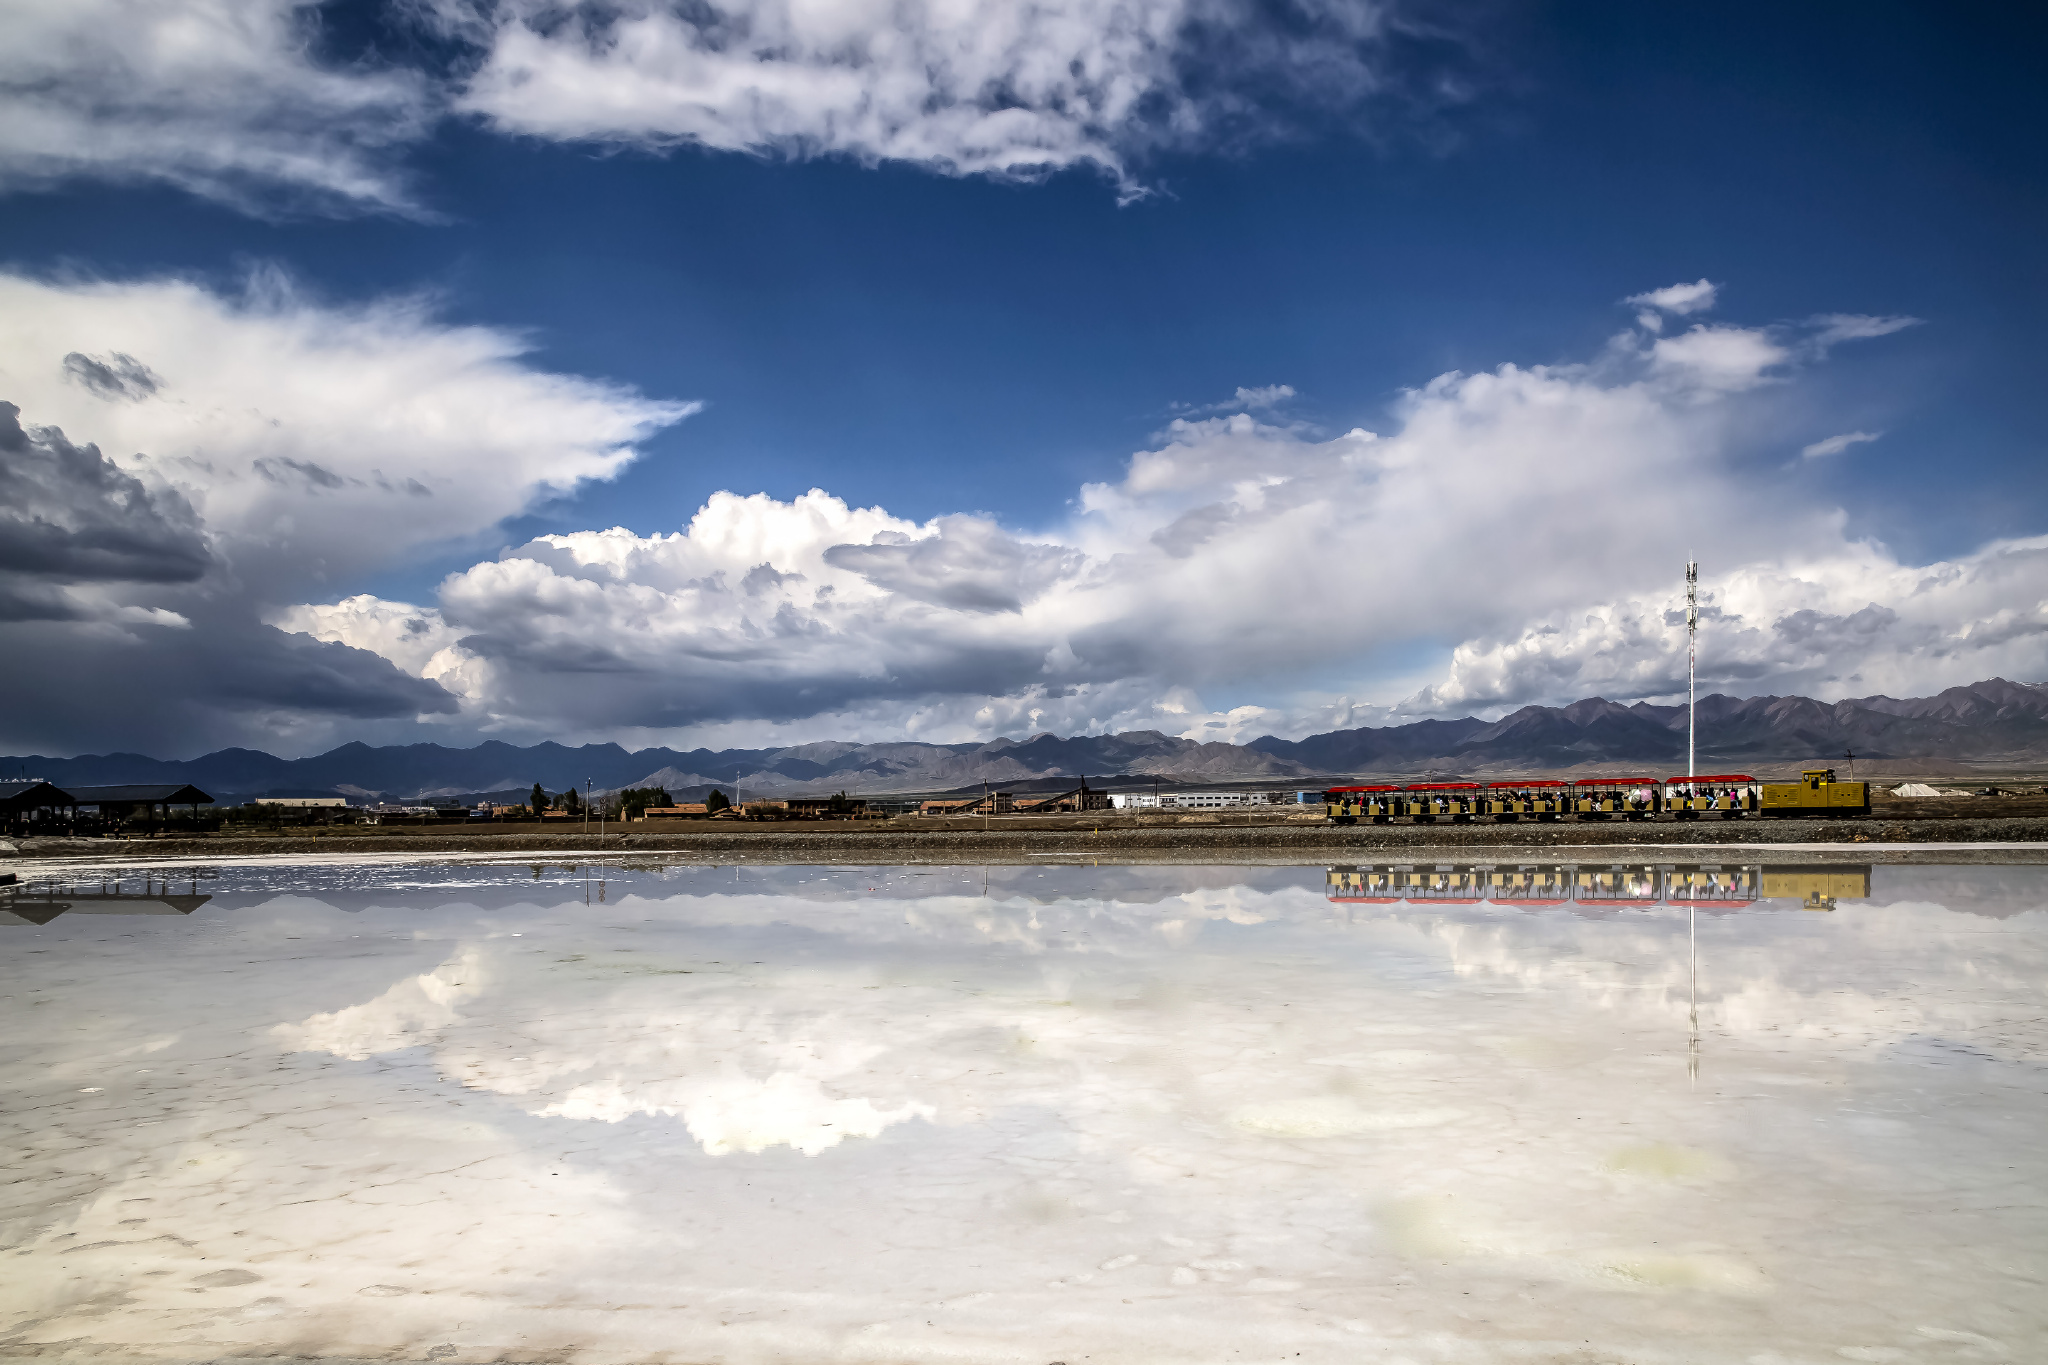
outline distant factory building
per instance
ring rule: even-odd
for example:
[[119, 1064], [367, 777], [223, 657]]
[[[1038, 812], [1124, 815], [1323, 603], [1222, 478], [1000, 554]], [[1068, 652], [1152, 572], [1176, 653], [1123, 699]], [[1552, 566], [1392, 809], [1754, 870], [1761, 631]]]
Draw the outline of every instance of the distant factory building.
[[946, 799], [923, 801], [917, 809], [921, 816], [1010, 815], [1017, 807], [1010, 792], [992, 792], [984, 796], [964, 799]]
[[1231, 792], [1185, 791], [1158, 793], [1121, 793], [1110, 798], [1111, 806], [1121, 810], [1150, 809], [1156, 808], [1209, 809], [1268, 805], [1293, 802], [1300, 794], [1284, 792]]
[[[674, 819], [698, 819], [709, 818], [712, 813], [707, 802], [687, 802], [661, 806], [649, 806], [643, 809], [640, 819], [647, 820]], [[571, 816], [571, 812], [551, 812], [547, 813], [551, 817], [558, 814], [564, 817]]]
[[1084, 779], [1077, 788], [1055, 795], [1015, 803], [1016, 813], [1029, 814], [1079, 813], [1112, 809], [1112, 802], [1109, 793], [1090, 788]]

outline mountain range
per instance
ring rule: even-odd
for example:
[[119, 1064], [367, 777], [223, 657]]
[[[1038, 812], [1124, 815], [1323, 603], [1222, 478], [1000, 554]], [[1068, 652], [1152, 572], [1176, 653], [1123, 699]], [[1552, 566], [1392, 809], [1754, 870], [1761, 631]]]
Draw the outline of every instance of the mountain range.
[[[225, 801], [268, 796], [342, 794], [353, 798], [405, 800], [544, 788], [663, 786], [678, 800], [738, 784], [745, 795], [925, 793], [978, 787], [1041, 788], [1091, 778], [1204, 784], [1445, 773], [1505, 775], [1633, 763], [1667, 767], [1685, 762], [1686, 708], [1588, 698], [1563, 707], [1527, 706], [1493, 722], [1472, 718], [1339, 730], [1291, 741], [1266, 736], [1244, 745], [1187, 740], [1152, 731], [1062, 738], [1051, 734], [961, 744], [820, 742], [768, 749], [690, 750], [548, 743], [522, 747], [493, 741], [462, 750], [434, 744], [374, 747], [354, 742], [313, 757], [285, 759], [250, 749], [226, 749], [186, 761], [119, 753], [66, 758], [32, 755], [0, 758], [0, 775], [39, 777], [58, 784], [189, 782]], [[2019, 765], [2048, 761], [2048, 686], [1991, 679], [1915, 700], [1875, 696], [1828, 703], [1802, 697], [1704, 697], [1697, 703], [1698, 754], [1706, 770], [1837, 760], [1852, 749], [1859, 760]]]

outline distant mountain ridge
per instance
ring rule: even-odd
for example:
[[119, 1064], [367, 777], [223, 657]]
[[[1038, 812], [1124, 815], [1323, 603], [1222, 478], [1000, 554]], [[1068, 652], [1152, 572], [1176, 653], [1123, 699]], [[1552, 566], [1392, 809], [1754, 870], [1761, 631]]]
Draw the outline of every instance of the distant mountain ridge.
[[[1525, 772], [1615, 762], [1683, 763], [1686, 708], [1590, 698], [1562, 707], [1527, 706], [1493, 723], [1473, 718], [1334, 731], [1291, 741], [1268, 736], [1243, 745], [1188, 740], [1153, 731], [954, 744], [821, 742], [777, 748], [685, 751], [544, 743], [522, 748], [493, 740], [464, 750], [433, 744], [374, 747], [354, 742], [313, 757], [286, 760], [252, 749], [226, 749], [191, 760], [161, 760], [133, 754], [0, 757], [0, 775], [26, 774], [59, 784], [190, 782], [223, 799], [337, 793], [363, 798], [408, 799], [511, 790], [662, 785], [679, 798], [738, 783], [746, 794], [929, 792], [989, 783], [1014, 785], [1115, 774], [1190, 782], [1265, 781], [1422, 772]], [[1837, 757], [1850, 748], [1861, 758], [2026, 762], [2048, 760], [2048, 686], [1992, 679], [1915, 700], [1877, 696], [1827, 703], [1801, 697], [1702, 697], [1698, 707], [1700, 758], [1715, 765]]]
[[[1698, 700], [1698, 754], [1721, 761], [1842, 755], [1847, 749], [1869, 759], [2033, 760], [2048, 757], [2048, 684], [2020, 684], [1993, 679], [1948, 689], [1935, 697], [1903, 700], [1879, 695], [1828, 703], [1802, 697], [1735, 698], [1717, 693]], [[1411, 764], [1481, 770], [1505, 766], [1555, 768], [1602, 762], [1678, 762], [1685, 758], [1686, 708], [1682, 705], [1620, 704], [1593, 697], [1562, 707], [1527, 706], [1491, 724], [1473, 719], [1337, 731], [1293, 741], [1262, 737], [1249, 746], [1319, 771], [1399, 770]]]

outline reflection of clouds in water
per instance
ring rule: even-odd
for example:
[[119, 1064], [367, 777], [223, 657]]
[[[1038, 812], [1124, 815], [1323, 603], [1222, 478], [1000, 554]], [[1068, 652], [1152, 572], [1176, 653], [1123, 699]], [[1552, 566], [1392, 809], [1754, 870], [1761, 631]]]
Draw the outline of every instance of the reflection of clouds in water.
[[[432, 1048], [444, 1072], [460, 1077], [465, 1087], [527, 1098], [536, 1116], [615, 1123], [637, 1114], [677, 1116], [708, 1153], [756, 1152], [781, 1143], [813, 1155], [849, 1137], [872, 1137], [889, 1125], [934, 1112], [911, 1099], [880, 1109], [867, 1097], [836, 1093], [886, 1048], [863, 1040], [854, 1021], [804, 1010], [781, 1012], [736, 1004], [714, 985], [679, 1003], [672, 987], [606, 982], [615, 967], [570, 958], [570, 991], [498, 943], [468, 947], [433, 971], [404, 979], [371, 1001], [277, 1027], [275, 1034], [292, 1051], [325, 1051], [354, 1061], [423, 1044]], [[500, 1013], [521, 999], [547, 1008], [509, 1032]]]
[[[1084, 1146], [1149, 1152], [1145, 1167], [1179, 1165], [1180, 1125], [1157, 1123], [1163, 1091], [1178, 1118], [1278, 1138], [1330, 1137], [1450, 1124], [1469, 1115], [1428, 1098], [1455, 1059], [1440, 1051], [1357, 1047], [1378, 1035], [1367, 992], [1278, 1025], [1203, 1006], [1219, 971], [1255, 975], [1274, 996], [1314, 997], [1331, 964], [1288, 956], [1248, 965], [1201, 946], [1202, 926], [1270, 927], [1282, 942], [1319, 939], [1427, 974], [1439, 960], [1459, 979], [1506, 981], [1573, 1008], [1668, 1028], [1684, 1013], [1688, 983], [1683, 913], [1663, 910], [1613, 921], [1468, 908], [1456, 914], [1418, 906], [1354, 916], [1350, 924], [1307, 889], [1194, 888], [1144, 904], [963, 897], [792, 902], [764, 894], [696, 896], [679, 904], [626, 894], [610, 910], [625, 917], [684, 914], [700, 928], [787, 929], [793, 918], [832, 946], [833, 963], [758, 977], [635, 955], [560, 959], [502, 937], [467, 947], [434, 971], [404, 979], [373, 1000], [280, 1028], [289, 1046], [357, 1059], [424, 1043], [466, 1086], [515, 1098], [536, 1116], [614, 1122], [639, 1114], [676, 1117], [712, 1155], [786, 1145], [811, 1155], [916, 1118], [952, 1125], [1032, 1106], [1063, 1113]], [[2037, 944], [1982, 951], [1969, 924], [1933, 906], [1897, 905], [1880, 915], [1841, 911], [1824, 920], [1757, 912], [1711, 920], [1704, 936], [1702, 1023], [1718, 1034], [1773, 1034], [1859, 1046], [2014, 1022], [1975, 986], [2011, 1000], [2048, 973]], [[873, 954], [962, 947], [1007, 950], [968, 967]], [[1503, 1041], [1500, 1054], [1541, 1066], [1555, 1044], [1526, 1036]], [[1275, 1071], [1246, 1055], [1325, 1069], [1275, 1095]], [[2038, 1028], [1996, 1044], [2026, 1050]]]
[[764, 1080], [735, 1076], [630, 1089], [615, 1080], [577, 1085], [565, 1098], [537, 1111], [539, 1116], [616, 1122], [640, 1113], [682, 1116], [690, 1134], [713, 1156], [736, 1151], [754, 1153], [776, 1145], [787, 1145], [812, 1156], [850, 1137], [874, 1137], [890, 1124], [932, 1115], [931, 1106], [910, 1102], [885, 1113], [864, 1098], [832, 1098], [816, 1078], [778, 1071]]
[[766, 863], [757, 865], [524, 863], [390, 864], [377, 855], [320, 855], [336, 861], [318, 866], [229, 863], [193, 868], [180, 864], [168, 873], [174, 882], [192, 872], [224, 908], [270, 903], [287, 894], [349, 913], [405, 908], [436, 898], [489, 911], [576, 901], [605, 881], [608, 905], [633, 896], [644, 902], [682, 903], [736, 897], [766, 900], [787, 908], [833, 906], [856, 913], [872, 907], [877, 896], [913, 911], [918, 902], [983, 900], [1010, 906], [1155, 906], [1212, 893], [1291, 894], [1322, 883], [1323, 869], [1286, 866], [1097, 865], [1076, 860], [1017, 866], [883, 866], [824, 868]]
[[299, 1024], [281, 1024], [272, 1031], [290, 1051], [325, 1051], [354, 1061], [428, 1042], [459, 1021], [458, 1004], [481, 993], [484, 987], [478, 951], [470, 948], [430, 972], [401, 980], [373, 1000], [331, 1012], [314, 1014]]
[[[1181, 1148], [1186, 1121], [1223, 1126], [1241, 1100], [1274, 1090], [1273, 1049], [1352, 1041], [1345, 1011], [1282, 1023], [1222, 1002], [1243, 987], [1246, 964], [1212, 954], [1162, 958], [1147, 925], [1162, 916], [1251, 927], [1266, 919], [1242, 894], [1179, 897], [1171, 906], [1124, 909], [965, 900], [920, 902], [912, 911], [867, 901], [857, 930], [800, 967], [736, 969], [644, 951], [564, 955], [503, 936], [467, 946], [434, 971], [407, 977], [372, 1000], [280, 1028], [287, 1046], [356, 1058], [426, 1044], [441, 1071], [472, 1089], [505, 1095], [536, 1116], [615, 1122], [636, 1114], [677, 1117], [712, 1155], [785, 1144], [811, 1154], [916, 1117], [954, 1126], [1021, 1109], [1061, 1114], [1080, 1144], [1104, 1152]], [[786, 921], [790, 907], [737, 896], [692, 903], [697, 922], [745, 929]], [[1402, 1102], [1347, 1127], [1353, 1132], [1442, 1121], [1441, 1108]], [[1315, 963], [1278, 961], [1251, 969], [1302, 996], [1314, 989], [1289, 971]], [[952, 956], [962, 938], [978, 952], [993, 943], [1007, 951], [999, 958]], [[662, 907], [629, 901], [614, 911], [630, 918]], [[903, 951], [910, 944], [942, 950], [939, 957]]]
[[[2032, 984], [2048, 978], [2048, 955], [2039, 935], [2002, 933], [1936, 904], [1904, 902], [1882, 907], [1850, 904], [1829, 913], [1758, 910], [1700, 918], [1699, 996], [1702, 1025], [1727, 1034], [1776, 1034], [1860, 1046], [1892, 1044], [1918, 1035], [1958, 1036], [1989, 1031], [2000, 1049], [2041, 1056], [2048, 1035], [2040, 1021], [2003, 1003], [2024, 999]], [[1567, 997], [1582, 1007], [1644, 1019], [1667, 1019], [1686, 1010], [1691, 983], [1685, 912], [1663, 909], [1627, 919], [1591, 922], [1569, 916], [1445, 915], [1415, 908], [1392, 917], [1441, 942], [1459, 976], [1506, 981]]]
[[1003, 895], [998, 887], [988, 895], [943, 893], [903, 900], [887, 895], [837, 895], [796, 902], [774, 891], [660, 898], [636, 889], [614, 897], [620, 913], [636, 910], [686, 915], [695, 922], [733, 927], [793, 926], [860, 944], [992, 946], [1020, 948], [1032, 952], [1127, 952], [1149, 957], [1158, 953], [1160, 935], [1185, 938], [1193, 926], [1220, 922], [1252, 927], [1273, 918], [1326, 918], [1321, 896], [1300, 885], [1261, 890], [1246, 887], [1198, 888], [1133, 902]]
[[[647, 1355], [685, 1343], [704, 1358], [996, 1356], [1023, 1333], [1072, 1346], [1179, 1341], [1191, 1357], [1271, 1345], [1276, 1326], [1245, 1305], [1270, 1302], [1290, 1348], [1351, 1337], [1370, 1358], [1492, 1358], [1456, 1317], [1492, 1285], [1535, 1286], [1489, 1300], [1491, 1341], [1587, 1340], [1614, 1353], [1681, 1309], [1743, 1337], [1729, 1358], [1836, 1339], [1826, 1305], [1887, 1299], [1923, 1315], [1983, 1292], [2005, 1215], [1956, 1212], [1960, 1185], [2021, 1159], [1962, 1069], [1922, 1072], [1880, 1043], [1934, 1028], [2010, 1056], [2048, 964], [2033, 921], [1951, 915], [1926, 904], [1700, 917], [1709, 1063], [1697, 1088], [1685, 1076], [1685, 914], [1660, 910], [1594, 919], [1477, 907], [1350, 909], [1323, 900], [1319, 869], [1286, 885], [1186, 886], [1145, 900], [977, 892], [866, 894], [876, 872], [847, 873], [832, 896], [778, 896], [770, 876], [725, 893], [622, 878], [601, 911], [537, 886], [490, 910], [410, 911], [387, 922], [435, 940], [440, 965], [413, 961], [276, 1035], [292, 1045], [383, 1062], [322, 1072], [377, 1084], [414, 1047], [450, 1085], [429, 1101], [493, 1134], [500, 1151], [432, 1135], [380, 1135], [373, 1207], [321, 1206], [335, 1240], [380, 1248], [367, 1221], [452, 1191], [467, 1150], [524, 1184], [503, 1220], [559, 1215], [578, 1241], [562, 1301], [717, 1304], [697, 1337], [608, 1311], [549, 1337]], [[1832, 1255], [1831, 1218], [1861, 1208], [1860, 1237], [1893, 1257], [1877, 1267]], [[452, 1264], [497, 1314], [504, 1284], [471, 1237]], [[1943, 1123], [1858, 1112], [1903, 1084]], [[236, 1189], [264, 1188], [270, 1166], [307, 1157], [287, 1147], [250, 1153]], [[1950, 1269], [1891, 1272], [1924, 1245]], [[799, 1332], [777, 1315], [798, 1301], [825, 1326]], [[493, 1237], [498, 1211], [479, 1207], [470, 1225]], [[363, 1266], [363, 1285], [405, 1282]], [[1719, 1311], [1758, 1314], [1751, 1333]]]

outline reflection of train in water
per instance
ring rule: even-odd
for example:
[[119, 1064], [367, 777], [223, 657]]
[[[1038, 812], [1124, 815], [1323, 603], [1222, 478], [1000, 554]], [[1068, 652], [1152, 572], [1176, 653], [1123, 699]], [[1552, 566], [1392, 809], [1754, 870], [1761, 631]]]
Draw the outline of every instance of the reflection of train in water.
[[1616, 819], [1637, 821], [1666, 816], [1678, 820], [1694, 820], [1710, 815], [1720, 818], [1867, 816], [1870, 812], [1870, 784], [1837, 781], [1833, 769], [1810, 769], [1796, 782], [1775, 783], [1740, 774], [1666, 778], [1591, 778], [1572, 781], [1524, 781], [1435, 783], [1333, 787], [1324, 791], [1327, 819], [1336, 824], [1493, 820], [1497, 822]]
[[1566, 906], [1588, 909], [1672, 907], [1737, 908], [1772, 899], [1798, 899], [1806, 909], [1832, 910], [1838, 898], [1861, 898], [1870, 895], [1869, 866], [1765, 867], [1752, 865], [1496, 864], [1450, 865], [1362, 864], [1326, 868], [1326, 898], [1343, 904], [1486, 904], [1535, 909]]

